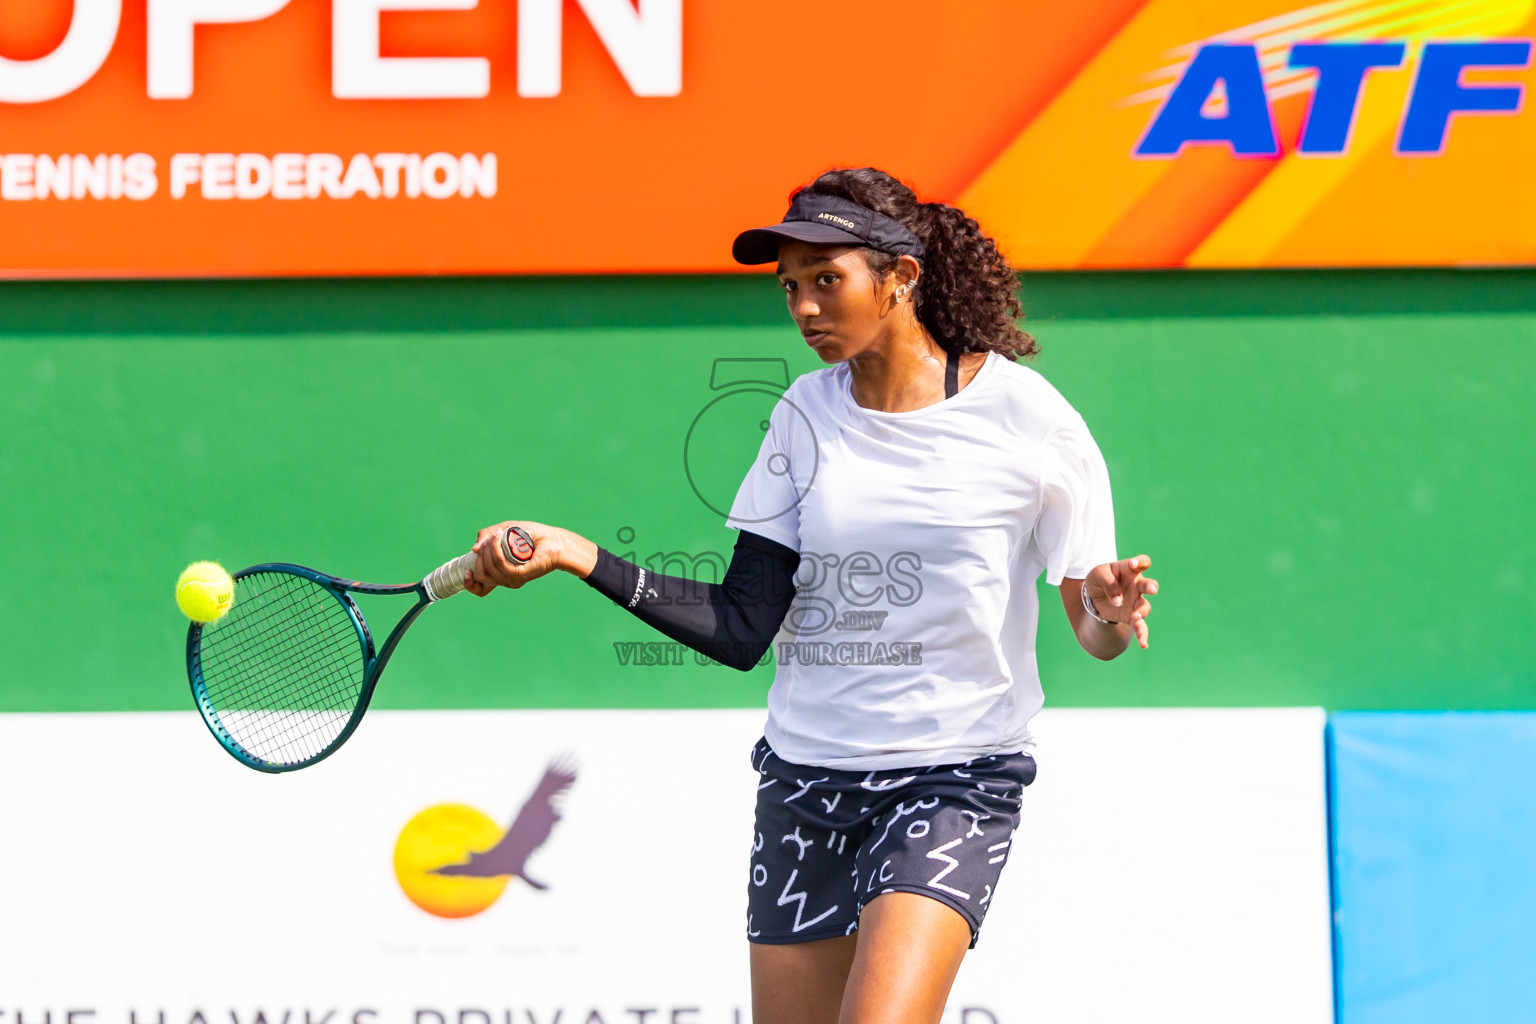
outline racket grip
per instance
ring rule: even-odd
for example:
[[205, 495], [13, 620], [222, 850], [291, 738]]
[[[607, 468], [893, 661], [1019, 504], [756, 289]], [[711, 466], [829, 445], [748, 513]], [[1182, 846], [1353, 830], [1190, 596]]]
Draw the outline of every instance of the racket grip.
[[464, 576], [475, 569], [477, 562], [476, 554], [471, 551], [442, 565], [427, 576], [422, 582], [430, 600], [438, 601], [462, 592], [465, 588]]
[[[464, 576], [476, 568], [478, 559], [472, 550], [442, 565], [424, 578], [423, 585], [431, 602], [456, 595], [465, 589]], [[500, 539], [504, 554], [511, 560], [518, 563], [525, 563], [533, 557], [534, 546], [530, 535], [522, 528], [513, 526], [504, 531]]]

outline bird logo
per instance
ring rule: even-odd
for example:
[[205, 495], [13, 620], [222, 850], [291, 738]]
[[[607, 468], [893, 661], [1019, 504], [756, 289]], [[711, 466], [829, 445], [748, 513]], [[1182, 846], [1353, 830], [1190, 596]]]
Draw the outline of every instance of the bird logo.
[[402, 829], [394, 850], [394, 869], [403, 893], [419, 908], [440, 918], [462, 918], [479, 914], [496, 902], [514, 876], [538, 891], [549, 887], [527, 874], [527, 861], [548, 839], [560, 817], [559, 800], [577, 779], [575, 767], [567, 758], [552, 762], [505, 832], [479, 809], [460, 804], [439, 804], [419, 812]]

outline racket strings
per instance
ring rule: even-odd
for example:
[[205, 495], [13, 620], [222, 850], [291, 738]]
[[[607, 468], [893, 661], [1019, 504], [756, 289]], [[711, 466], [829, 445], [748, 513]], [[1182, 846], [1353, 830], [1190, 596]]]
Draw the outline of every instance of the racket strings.
[[[295, 668], [324, 657], [337, 642], [354, 639], [345, 629], [335, 636], [314, 629], [302, 630], [306, 616], [323, 615], [328, 610], [325, 605], [312, 600], [302, 604], [295, 602], [286, 610], [289, 614], [279, 621], [245, 622], [236, 646], [226, 652], [213, 649], [205, 642], [202, 649], [205, 665], [222, 653], [236, 665], [253, 656], [265, 657], [265, 661], [251, 663], [264, 671], [246, 673], [247, 684], [242, 688], [230, 685], [228, 696], [244, 705], [246, 710], [268, 708], [274, 700], [290, 708], [296, 703], [315, 704], [304, 700], [304, 692], [292, 686], [291, 672]], [[300, 637], [299, 641], [284, 648], [270, 644], [271, 639]]]
[[[266, 760], [288, 763], [308, 759], [323, 751], [346, 725], [361, 685], [361, 657], [348, 658], [358, 648], [355, 636], [345, 634], [351, 622], [342, 620], [331, 637], [313, 628], [299, 632], [297, 617], [291, 616], [269, 621], [274, 636], [286, 635], [291, 645], [274, 649], [268, 640], [268, 660], [248, 662], [257, 669], [241, 674], [226, 672], [215, 658], [214, 675], [230, 684], [214, 688], [209, 701], [222, 710], [219, 716], [226, 729], [249, 752]], [[242, 665], [245, 659], [261, 657], [261, 646], [245, 636], [227, 664]], [[315, 608], [311, 601], [310, 611], [325, 613], [325, 605]], [[328, 603], [340, 611], [332, 598]]]
[[258, 759], [286, 765], [309, 760], [326, 750], [344, 730], [361, 696], [365, 666], [362, 648], [351, 615], [331, 593], [308, 579], [286, 573], [255, 573], [238, 581], [235, 604], [227, 615], [202, 631], [200, 659], [206, 695], [219, 723], [240, 746]]
[[[349, 634], [350, 620], [329, 595], [319, 592], [325, 603], [310, 601], [295, 614], [267, 619], [271, 632], [264, 643], [253, 643], [253, 635], [242, 637], [228, 664], [248, 666], [244, 673], [226, 673], [215, 667], [215, 674], [231, 682], [209, 699], [217, 707], [226, 707], [219, 717], [232, 736], [251, 753], [270, 762], [293, 763], [318, 755], [341, 733], [354, 707], [361, 687], [362, 664], [355, 633]], [[304, 630], [302, 616], [317, 613], [337, 619], [331, 632], [317, 629], [312, 619]], [[286, 646], [271, 643], [278, 636], [289, 641]]]

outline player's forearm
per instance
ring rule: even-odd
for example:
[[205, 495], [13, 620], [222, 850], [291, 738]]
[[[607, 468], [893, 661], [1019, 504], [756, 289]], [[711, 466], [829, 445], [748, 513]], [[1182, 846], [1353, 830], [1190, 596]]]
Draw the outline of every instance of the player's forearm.
[[1132, 634], [1131, 627], [1123, 624], [1108, 625], [1100, 623], [1085, 615], [1076, 630], [1076, 635], [1079, 643], [1087, 653], [1101, 660], [1111, 660], [1123, 653], [1128, 648]]
[[600, 549], [594, 570], [585, 578], [587, 583], [649, 626], [723, 664], [745, 671], [758, 664], [784, 619], [795, 593], [793, 578], [799, 555], [782, 545], [744, 533], [739, 538], [722, 582], [714, 584], [657, 573]]
[[[1078, 614], [1073, 617], [1074, 631], [1080, 645], [1087, 653], [1101, 660], [1111, 660], [1124, 652], [1130, 643], [1135, 631], [1129, 624], [1106, 622], [1088, 613], [1084, 605]], [[1078, 594], [1078, 600], [1083, 601], [1083, 594]]]

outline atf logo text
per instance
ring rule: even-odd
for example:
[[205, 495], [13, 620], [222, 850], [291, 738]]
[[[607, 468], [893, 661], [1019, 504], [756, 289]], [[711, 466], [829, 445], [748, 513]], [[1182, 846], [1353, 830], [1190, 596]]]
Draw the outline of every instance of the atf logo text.
[[[1302, 42], [1290, 46], [1283, 70], [1316, 75], [1311, 104], [1296, 151], [1302, 155], [1337, 156], [1347, 153], [1361, 98], [1372, 72], [1413, 65], [1413, 77], [1397, 128], [1393, 151], [1404, 156], [1432, 156], [1443, 152], [1452, 119], [1460, 115], [1516, 114], [1522, 107], [1525, 92], [1519, 82], [1488, 80], [1504, 73], [1531, 67], [1531, 38], [1491, 40], [1425, 41], [1415, 63], [1407, 41], [1358, 41]], [[1199, 47], [1134, 148], [1137, 158], [1172, 158], [1190, 144], [1222, 144], [1244, 157], [1275, 157], [1281, 153], [1259, 48], [1251, 42], [1210, 42]], [[1466, 72], [1495, 72], [1468, 82]]]

